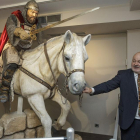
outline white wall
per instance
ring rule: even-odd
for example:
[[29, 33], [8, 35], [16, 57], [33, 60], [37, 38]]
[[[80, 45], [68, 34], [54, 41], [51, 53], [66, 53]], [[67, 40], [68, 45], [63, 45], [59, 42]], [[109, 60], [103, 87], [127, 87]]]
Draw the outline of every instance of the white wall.
[[131, 68], [131, 64], [132, 58], [135, 53], [140, 52], [140, 29], [138, 30], [128, 30], [127, 33], [127, 59], [128, 63], [127, 68]]

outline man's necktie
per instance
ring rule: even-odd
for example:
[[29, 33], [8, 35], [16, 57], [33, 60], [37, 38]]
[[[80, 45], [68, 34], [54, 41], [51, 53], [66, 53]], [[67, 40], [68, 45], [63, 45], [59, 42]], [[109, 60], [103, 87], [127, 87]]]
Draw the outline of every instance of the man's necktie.
[[138, 88], [138, 94], [139, 92], [138, 97], [138, 114], [140, 117], [140, 74], [138, 74], [138, 80], [137, 78]]

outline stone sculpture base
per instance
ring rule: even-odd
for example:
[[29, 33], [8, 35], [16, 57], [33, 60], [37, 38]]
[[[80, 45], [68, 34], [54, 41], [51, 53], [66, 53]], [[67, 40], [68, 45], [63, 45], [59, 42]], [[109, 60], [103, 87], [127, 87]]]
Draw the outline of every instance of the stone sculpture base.
[[33, 110], [29, 109], [27, 109], [22, 113], [20, 114], [16, 112], [8, 114], [4, 114], [0, 120], [0, 138], [3, 139], [15, 139], [32, 138], [42, 138], [44, 134], [44, 132], [43, 128], [39, 119], [36, 115]]
[[[44, 130], [39, 119], [35, 113], [34, 112], [34, 111], [30, 109], [23, 110], [25, 111], [19, 114], [19, 112], [16, 112], [8, 114], [4, 114], [0, 120], [0, 139], [16, 139], [33, 138], [43, 138], [44, 134]], [[75, 140], [82, 140], [81, 136], [75, 134]]]

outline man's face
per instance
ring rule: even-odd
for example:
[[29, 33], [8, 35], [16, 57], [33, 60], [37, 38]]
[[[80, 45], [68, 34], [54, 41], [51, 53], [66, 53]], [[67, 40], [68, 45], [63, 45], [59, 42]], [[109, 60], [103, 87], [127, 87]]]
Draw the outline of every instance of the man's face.
[[27, 19], [29, 23], [34, 24], [36, 21], [38, 15], [38, 11], [32, 10], [33, 9], [28, 9], [27, 12]]
[[132, 60], [131, 67], [134, 72], [138, 74], [140, 74], [140, 53], [138, 53], [134, 55]]

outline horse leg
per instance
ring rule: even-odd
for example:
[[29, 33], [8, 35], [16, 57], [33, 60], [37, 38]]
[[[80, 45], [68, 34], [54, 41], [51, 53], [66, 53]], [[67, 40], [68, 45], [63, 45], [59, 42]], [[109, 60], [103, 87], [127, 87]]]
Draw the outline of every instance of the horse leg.
[[57, 118], [57, 122], [54, 122], [53, 126], [56, 130], [60, 130], [62, 127], [62, 125], [63, 127], [66, 121], [67, 116], [71, 107], [70, 102], [67, 100], [66, 102], [66, 98], [64, 98], [58, 90], [57, 92], [56, 90], [55, 95], [52, 99], [54, 101], [58, 103], [61, 107], [61, 113], [58, 119]]
[[40, 119], [42, 124], [44, 128], [45, 135], [44, 136], [45, 138], [49, 137], [53, 137], [51, 135], [51, 131], [52, 121], [46, 110], [44, 102], [43, 96], [39, 94], [34, 94], [36, 95], [33, 95], [29, 97], [28, 96], [28, 101], [32, 108]]
[[17, 114], [22, 114], [23, 106], [23, 97], [19, 96], [18, 99]]

